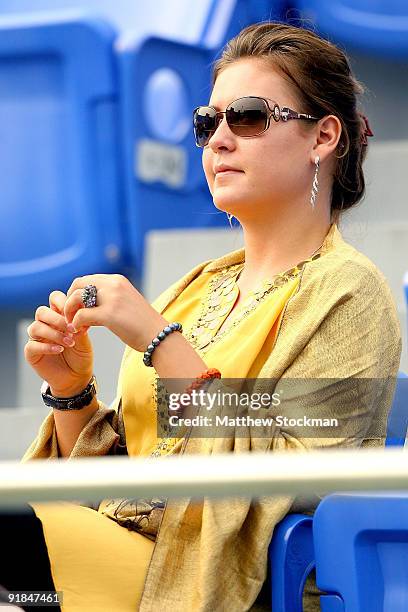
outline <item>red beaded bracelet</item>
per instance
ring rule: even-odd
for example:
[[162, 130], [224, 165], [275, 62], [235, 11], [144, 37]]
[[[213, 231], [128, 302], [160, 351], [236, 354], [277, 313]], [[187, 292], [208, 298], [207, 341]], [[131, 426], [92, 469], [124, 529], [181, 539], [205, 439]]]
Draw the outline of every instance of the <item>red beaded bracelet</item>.
[[194, 390], [198, 389], [204, 384], [206, 380], [217, 379], [221, 379], [221, 372], [215, 368], [211, 368], [206, 370], [198, 376], [196, 378], [186, 390], [185, 393], [190, 394]]
[[[195, 379], [190, 385], [184, 392], [183, 395], [186, 394], [191, 395], [193, 391], [199, 389], [206, 381], [218, 378], [219, 380], [221, 377], [221, 372], [217, 369], [211, 368], [206, 370], [198, 376]], [[181, 407], [180, 404], [177, 410], [180, 410]], [[171, 409], [176, 411], [176, 408]]]

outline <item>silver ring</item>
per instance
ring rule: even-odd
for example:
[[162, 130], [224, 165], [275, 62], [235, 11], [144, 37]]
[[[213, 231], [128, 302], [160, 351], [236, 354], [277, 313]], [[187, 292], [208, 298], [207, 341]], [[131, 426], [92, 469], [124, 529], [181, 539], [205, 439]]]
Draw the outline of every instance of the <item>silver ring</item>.
[[87, 308], [91, 308], [96, 306], [97, 296], [97, 290], [96, 286], [92, 285], [89, 285], [85, 286], [82, 292], [82, 301], [85, 307]]

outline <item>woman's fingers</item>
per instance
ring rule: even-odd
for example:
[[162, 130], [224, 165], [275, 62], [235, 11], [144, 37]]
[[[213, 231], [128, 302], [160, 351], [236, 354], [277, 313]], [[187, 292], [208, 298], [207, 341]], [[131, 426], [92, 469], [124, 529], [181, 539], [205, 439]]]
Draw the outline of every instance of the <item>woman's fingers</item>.
[[34, 333], [29, 332], [32, 338], [37, 333], [32, 327], [38, 327], [36, 323], [42, 323], [55, 329], [62, 333], [67, 332], [67, 323], [63, 315], [56, 312], [45, 306], [41, 306], [36, 309], [35, 315], [35, 321], [31, 325], [32, 330]]
[[43, 306], [38, 307], [35, 314], [35, 321], [31, 323], [27, 330], [30, 340], [39, 343], [50, 343], [62, 346], [73, 346], [75, 343], [72, 336], [67, 329], [67, 322], [62, 314], [67, 297], [63, 292], [55, 291], [50, 294], [49, 298], [50, 308]]
[[26, 360], [30, 363], [33, 364], [38, 361], [42, 356], [47, 355], [62, 353], [64, 351], [64, 347], [56, 344], [52, 344], [34, 341], [29, 341], [26, 345], [24, 351]]
[[86, 308], [82, 299], [82, 290], [78, 289], [71, 293], [71, 294], [67, 299], [64, 309], [64, 317], [69, 324], [67, 329], [73, 333], [84, 335], [92, 325], [100, 325], [96, 313], [99, 312], [97, 308]]
[[[49, 342], [58, 344], [64, 346], [74, 346], [75, 342], [71, 334], [66, 331], [66, 324], [64, 329], [55, 329], [48, 324], [41, 321], [35, 320], [27, 329], [30, 340], [41, 342]], [[50, 313], [51, 315], [55, 313]]]
[[72, 335], [67, 329], [67, 322], [63, 313], [67, 297], [62, 291], [55, 291], [50, 294], [49, 299], [50, 307], [44, 306], [38, 307], [35, 314], [35, 320], [27, 327], [27, 332], [29, 339], [25, 347], [25, 355], [28, 362], [33, 363], [39, 360], [42, 356], [46, 355], [57, 354], [63, 352], [65, 347], [71, 347], [75, 345], [75, 341]]
[[50, 308], [60, 314], [63, 314], [65, 303], [67, 299], [67, 295], [62, 292], [57, 290], [52, 292], [49, 296], [49, 300]]
[[[69, 315], [65, 311], [65, 306], [68, 299], [67, 295], [60, 291], [55, 291], [50, 294], [49, 300], [50, 302], [50, 307], [61, 315], [64, 322], [67, 326], [69, 319]], [[89, 329], [89, 326], [84, 326], [79, 330], [77, 331], [76, 336], [84, 336]], [[82, 300], [78, 307], [83, 307]], [[68, 330], [68, 333], [74, 333], [73, 330]]]
[[68, 298], [64, 307], [64, 315], [67, 321], [68, 321], [72, 324], [75, 314], [81, 309], [85, 308], [84, 304], [82, 300], [82, 290], [78, 289], [73, 292]]

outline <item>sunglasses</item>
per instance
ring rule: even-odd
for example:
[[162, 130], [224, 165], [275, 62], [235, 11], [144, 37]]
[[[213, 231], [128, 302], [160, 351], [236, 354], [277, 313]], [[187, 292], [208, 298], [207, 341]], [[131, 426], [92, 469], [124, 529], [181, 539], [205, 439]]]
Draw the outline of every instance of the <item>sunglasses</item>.
[[272, 116], [275, 122], [286, 121], [293, 119], [315, 121], [320, 119], [307, 114], [299, 113], [287, 107], [281, 108], [276, 102], [264, 98], [253, 96], [246, 96], [229, 103], [225, 111], [218, 111], [210, 106], [199, 106], [193, 110], [193, 124], [195, 140], [198, 147], [205, 147], [221, 122], [224, 114], [227, 123], [233, 134], [244, 138], [248, 138], [260, 135], [269, 128]]

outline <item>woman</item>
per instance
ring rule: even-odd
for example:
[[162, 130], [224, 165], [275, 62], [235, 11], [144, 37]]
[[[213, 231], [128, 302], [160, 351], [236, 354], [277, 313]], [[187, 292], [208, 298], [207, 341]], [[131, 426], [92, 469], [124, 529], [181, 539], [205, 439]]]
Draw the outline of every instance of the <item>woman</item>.
[[[49, 386], [48, 397], [54, 407], [23, 459], [104, 455], [123, 452], [124, 437], [129, 456], [254, 451], [258, 452], [300, 450], [316, 447], [382, 446], [381, 435], [372, 433], [372, 423], [384, 424], [392, 401], [393, 385], [367, 386], [357, 402], [349, 387], [351, 379], [391, 379], [397, 375], [401, 351], [401, 336], [393, 298], [384, 277], [370, 260], [344, 241], [337, 226], [339, 214], [359, 202], [364, 194], [363, 162], [370, 128], [357, 109], [357, 96], [362, 92], [342, 51], [313, 33], [283, 24], [263, 23], [248, 27], [227, 45], [216, 65], [210, 102], [193, 113], [196, 143], [203, 148], [203, 168], [216, 207], [239, 220], [243, 228], [245, 248], [197, 266], [151, 304], [121, 275], [92, 275], [76, 279], [66, 295], [58, 290], [50, 294], [50, 307], [41, 306], [28, 330], [30, 338], [25, 348], [26, 359]], [[312, 510], [318, 501], [282, 496], [252, 500], [168, 500], [165, 510], [163, 500], [104, 500], [97, 510], [74, 504], [32, 504], [35, 520], [41, 520], [52, 580], [64, 594], [63, 610], [234, 610], [262, 609], [260, 592], [266, 575], [267, 551], [274, 527], [290, 510]], [[349, 427], [347, 434], [304, 436], [301, 427], [272, 427], [260, 438], [248, 425], [244, 435], [230, 437], [158, 439], [156, 431], [158, 399], [153, 391], [156, 379], [194, 379], [203, 374], [210, 378], [208, 389], [222, 389], [224, 378], [279, 380], [280, 386], [294, 379], [319, 380], [319, 389], [307, 395], [295, 390], [280, 404], [281, 415], [294, 406], [345, 419]], [[113, 408], [102, 405], [89, 382], [93, 371], [92, 347], [87, 332], [91, 325], [105, 325], [126, 344]], [[63, 398], [77, 398], [76, 410], [64, 410]], [[166, 327], [160, 340], [151, 342]]]

